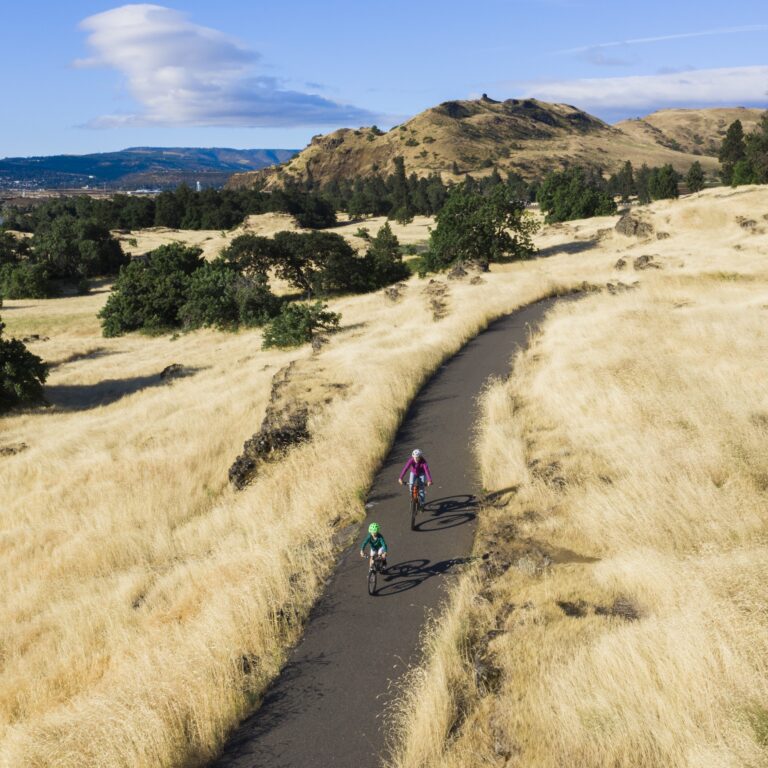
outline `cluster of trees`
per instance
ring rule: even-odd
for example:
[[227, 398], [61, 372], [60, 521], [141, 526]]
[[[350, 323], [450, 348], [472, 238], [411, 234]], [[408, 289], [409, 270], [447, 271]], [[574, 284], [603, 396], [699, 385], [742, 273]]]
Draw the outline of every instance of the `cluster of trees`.
[[63, 284], [75, 284], [83, 292], [87, 291], [89, 278], [115, 274], [128, 260], [117, 241], [107, 228], [92, 218], [79, 218], [67, 214], [41, 222], [31, 237], [18, 237], [6, 231], [0, 231], [0, 295], [9, 298], [43, 298], [56, 295]]
[[109, 199], [96, 199], [84, 195], [52, 200], [29, 210], [11, 208], [4, 211], [6, 228], [27, 232], [37, 232], [40, 227], [64, 216], [93, 221], [108, 229], [137, 229], [155, 226], [185, 229], [228, 229], [240, 224], [247, 215], [271, 212], [285, 212], [295, 216], [302, 227], [323, 228], [336, 224], [335, 209], [330, 201], [317, 193], [301, 189], [294, 185], [268, 193], [260, 189], [226, 190], [207, 189], [197, 192], [182, 184], [176, 190], [163, 192], [154, 197], [119, 194]]
[[[438, 173], [419, 178], [414, 174], [406, 175], [403, 157], [395, 157], [395, 171], [386, 177], [376, 173], [364, 178], [336, 180], [322, 187], [322, 194], [339, 210], [345, 211], [353, 217], [385, 215], [399, 222], [407, 223], [416, 215], [434, 216], [440, 213], [448, 198], [452, 186], [445, 184]], [[508, 186], [516, 198], [522, 200], [532, 200], [531, 187], [518, 174], [510, 173], [505, 181], [495, 168], [491, 174], [477, 180], [467, 173], [463, 183], [468, 190], [484, 193], [496, 186]]]
[[[673, 199], [679, 197], [679, 183], [682, 177], [670, 164], [658, 167], [649, 167], [644, 163], [636, 172], [633, 168], [631, 162], [627, 161], [619, 172], [609, 178], [607, 188], [612, 195], [620, 196], [624, 202], [632, 196], [637, 196], [639, 203], [646, 204], [654, 200]], [[704, 186], [704, 175], [700, 164], [697, 160], [691, 167], [685, 179], [691, 191], [699, 191]]]
[[224, 328], [261, 325], [274, 319], [291, 327], [305, 327], [313, 318], [304, 317], [298, 309], [288, 309], [286, 301], [272, 294], [268, 278], [273, 273], [290, 283], [303, 297], [326, 296], [334, 293], [371, 291], [402, 279], [410, 273], [402, 260], [399, 241], [386, 224], [372, 240], [366, 253], [361, 258], [339, 234], [313, 231], [309, 233], [280, 232], [273, 239], [247, 234], [234, 239], [218, 258], [208, 263], [202, 259], [200, 250], [177, 244], [162, 246], [144, 257], [135, 259], [121, 270], [112, 292], [100, 314], [104, 336], [115, 336], [135, 330], [158, 332], [170, 329], [209, 326]]
[[20, 340], [3, 338], [4, 324], [0, 320], [0, 414], [18, 405], [29, 405], [44, 402], [43, 387], [48, 372], [47, 365], [37, 356], [30, 352]]
[[573, 167], [560, 172], [552, 172], [543, 181], [537, 192], [537, 199], [548, 223], [559, 222], [575, 219], [612, 214], [616, 212], [617, 206], [606, 182], [598, 171]]
[[721, 165], [721, 177], [724, 184], [735, 186], [746, 184], [768, 184], [768, 111], [762, 115], [760, 121], [753, 131], [745, 135], [741, 121], [736, 119], [729, 127], [720, 149], [719, 158]]

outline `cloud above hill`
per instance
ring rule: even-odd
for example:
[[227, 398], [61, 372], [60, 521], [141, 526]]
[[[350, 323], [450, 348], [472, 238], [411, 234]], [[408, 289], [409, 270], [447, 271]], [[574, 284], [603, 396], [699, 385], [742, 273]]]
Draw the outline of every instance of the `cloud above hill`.
[[149, 4], [129, 4], [85, 18], [80, 25], [88, 34], [88, 43], [93, 52], [93, 57], [75, 62], [77, 67], [103, 67], [115, 69], [124, 76], [127, 89], [142, 108], [140, 113], [104, 115], [89, 121], [89, 127], [116, 127], [130, 125], [166, 125], [272, 127], [288, 127], [310, 125], [334, 125], [373, 122], [376, 116], [365, 110], [316, 95], [285, 88], [277, 78], [256, 75], [254, 69], [261, 56], [238, 41], [216, 30], [192, 23], [180, 12], [161, 6]]
[[768, 65], [692, 70], [651, 75], [567, 80], [544, 82], [509, 83], [508, 86], [523, 95], [547, 101], [566, 102], [587, 110], [610, 111], [635, 109], [644, 110], [663, 107], [736, 105], [751, 106], [765, 106], [768, 102]]

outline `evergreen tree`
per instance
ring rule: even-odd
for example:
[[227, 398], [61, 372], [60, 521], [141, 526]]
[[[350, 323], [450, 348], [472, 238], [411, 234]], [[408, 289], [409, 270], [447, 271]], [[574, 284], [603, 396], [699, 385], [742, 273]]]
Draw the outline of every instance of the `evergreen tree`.
[[622, 202], [626, 203], [632, 195], [637, 193], [633, 167], [631, 161], [626, 161], [618, 173], [611, 177], [608, 187], [609, 192], [614, 195], [620, 195]]
[[391, 190], [392, 210], [390, 217], [401, 223], [406, 224], [413, 220], [413, 211], [409, 186], [405, 171], [404, 160], [402, 156], [398, 156], [394, 158], [395, 170], [389, 181]]
[[392, 231], [389, 223], [385, 223], [372, 240], [365, 257], [365, 272], [369, 287], [374, 290], [406, 278], [410, 275], [407, 266], [403, 263], [399, 240]]
[[746, 154], [750, 164], [752, 173], [751, 183], [764, 184], [768, 183], [768, 111], [762, 115], [759, 123], [746, 139]]
[[542, 183], [538, 192], [538, 198], [541, 208], [546, 214], [546, 221], [550, 223], [611, 214], [616, 212], [616, 204], [599, 175], [579, 168], [571, 168], [561, 172], [554, 172], [549, 174]]
[[686, 176], [686, 185], [691, 193], [695, 193], [704, 189], [705, 183], [705, 176], [701, 165], [699, 161], [695, 161], [691, 166]]
[[723, 182], [727, 185], [731, 184], [734, 168], [739, 161], [745, 159], [746, 155], [746, 147], [742, 123], [737, 119], [728, 128], [720, 149], [719, 156], [719, 160], [721, 164], [721, 175]]
[[643, 164], [636, 174], [635, 184], [639, 203], [644, 205], [650, 203], [651, 199], [650, 188], [651, 170], [644, 162]]
[[678, 183], [678, 175], [671, 165], [670, 163], [659, 168], [654, 168], [651, 173], [649, 181], [649, 192], [652, 200], [669, 199], [677, 198], [679, 196]]

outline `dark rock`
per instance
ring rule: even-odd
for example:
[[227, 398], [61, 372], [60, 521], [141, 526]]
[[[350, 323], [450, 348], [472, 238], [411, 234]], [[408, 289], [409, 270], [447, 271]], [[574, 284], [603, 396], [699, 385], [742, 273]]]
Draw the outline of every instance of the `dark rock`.
[[556, 603], [567, 616], [572, 617], [581, 618], [587, 615], [588, 611], [588, 605], [584, 600], [579, 600], [575, 602], [567, 601], [556, 601]]
[[623, 214], [615, 226], [616, 231], [624, 235], [644, 238], [649, 237], [653, 234], [653, 227], [650, 223], [635, 217], [630, 211]]
[[27, 444], [23, 442], [16, 443], [10, 444], [4, 446], [0, 446], [0, 456], [8, 456], [15, 455], [22, 452], [28, 448]]
[[619, 258], [616, 262], [614, 266], [615, 270], [623, 270], [627, 265], [627, 261], [623, 258]]
[[177, 363], [175, 363], [168, 366], [161, 371], [160, 376], [161, 380], [168, 380], [185, 377], [186, 373], [184, 366]]
[[457, 280], [466, 277], [468, 273], [461, 262], [457, 262], [453, 267], [447, 274], [448, 279]]
[[627, 621], [633, 621], [638, 620], [641, 616], [639, 609], [635, 606], [629, 598], [621, 596], [615, 599], [611, 606], [596, 606], [595, 613], [599, 615], [619, 617]]
[[656, 234], [657, 240], [661, 240], [670, 238], [672, 236], [667, 232], [665, 232], [661, 231]]
[[654, 255], [641, 255], [634, 260], [633, 267], [636, 270], [643, 270], [652, 268], [655, 269], [661, 269], [662, 267], [660, 264], [654, 261]]
[[38, 334], [32, 334], [22, 338], [21, 341], [25, 344], [33, 342], [43, 342], [49, 340], [49, 337], [45, 336], [42, 336]]

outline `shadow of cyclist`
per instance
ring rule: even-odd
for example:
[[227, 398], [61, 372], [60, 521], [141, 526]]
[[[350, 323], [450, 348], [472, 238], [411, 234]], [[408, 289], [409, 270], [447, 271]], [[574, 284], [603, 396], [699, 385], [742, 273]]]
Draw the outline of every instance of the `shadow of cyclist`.
[[414, 530], [421, 532], [427, 532], [447, 529], [468, 523], [475, 519], [478, 500], [476, 496], [469, 494], [463, 494], [454, 496], [430, 500], [425, 505], [422, 512], [417, 519], [422, 518], [415, 526]]
[[419, 559], [400, 562], [389, 566], [384, 576], [385, 585], [376, 591], [376, 596], [391, 596], [418, 587], [430, 578], [446, 574], [454, 568], [470, 561], [468, 557], [449, 559], [432, 564], [426, 559]]

